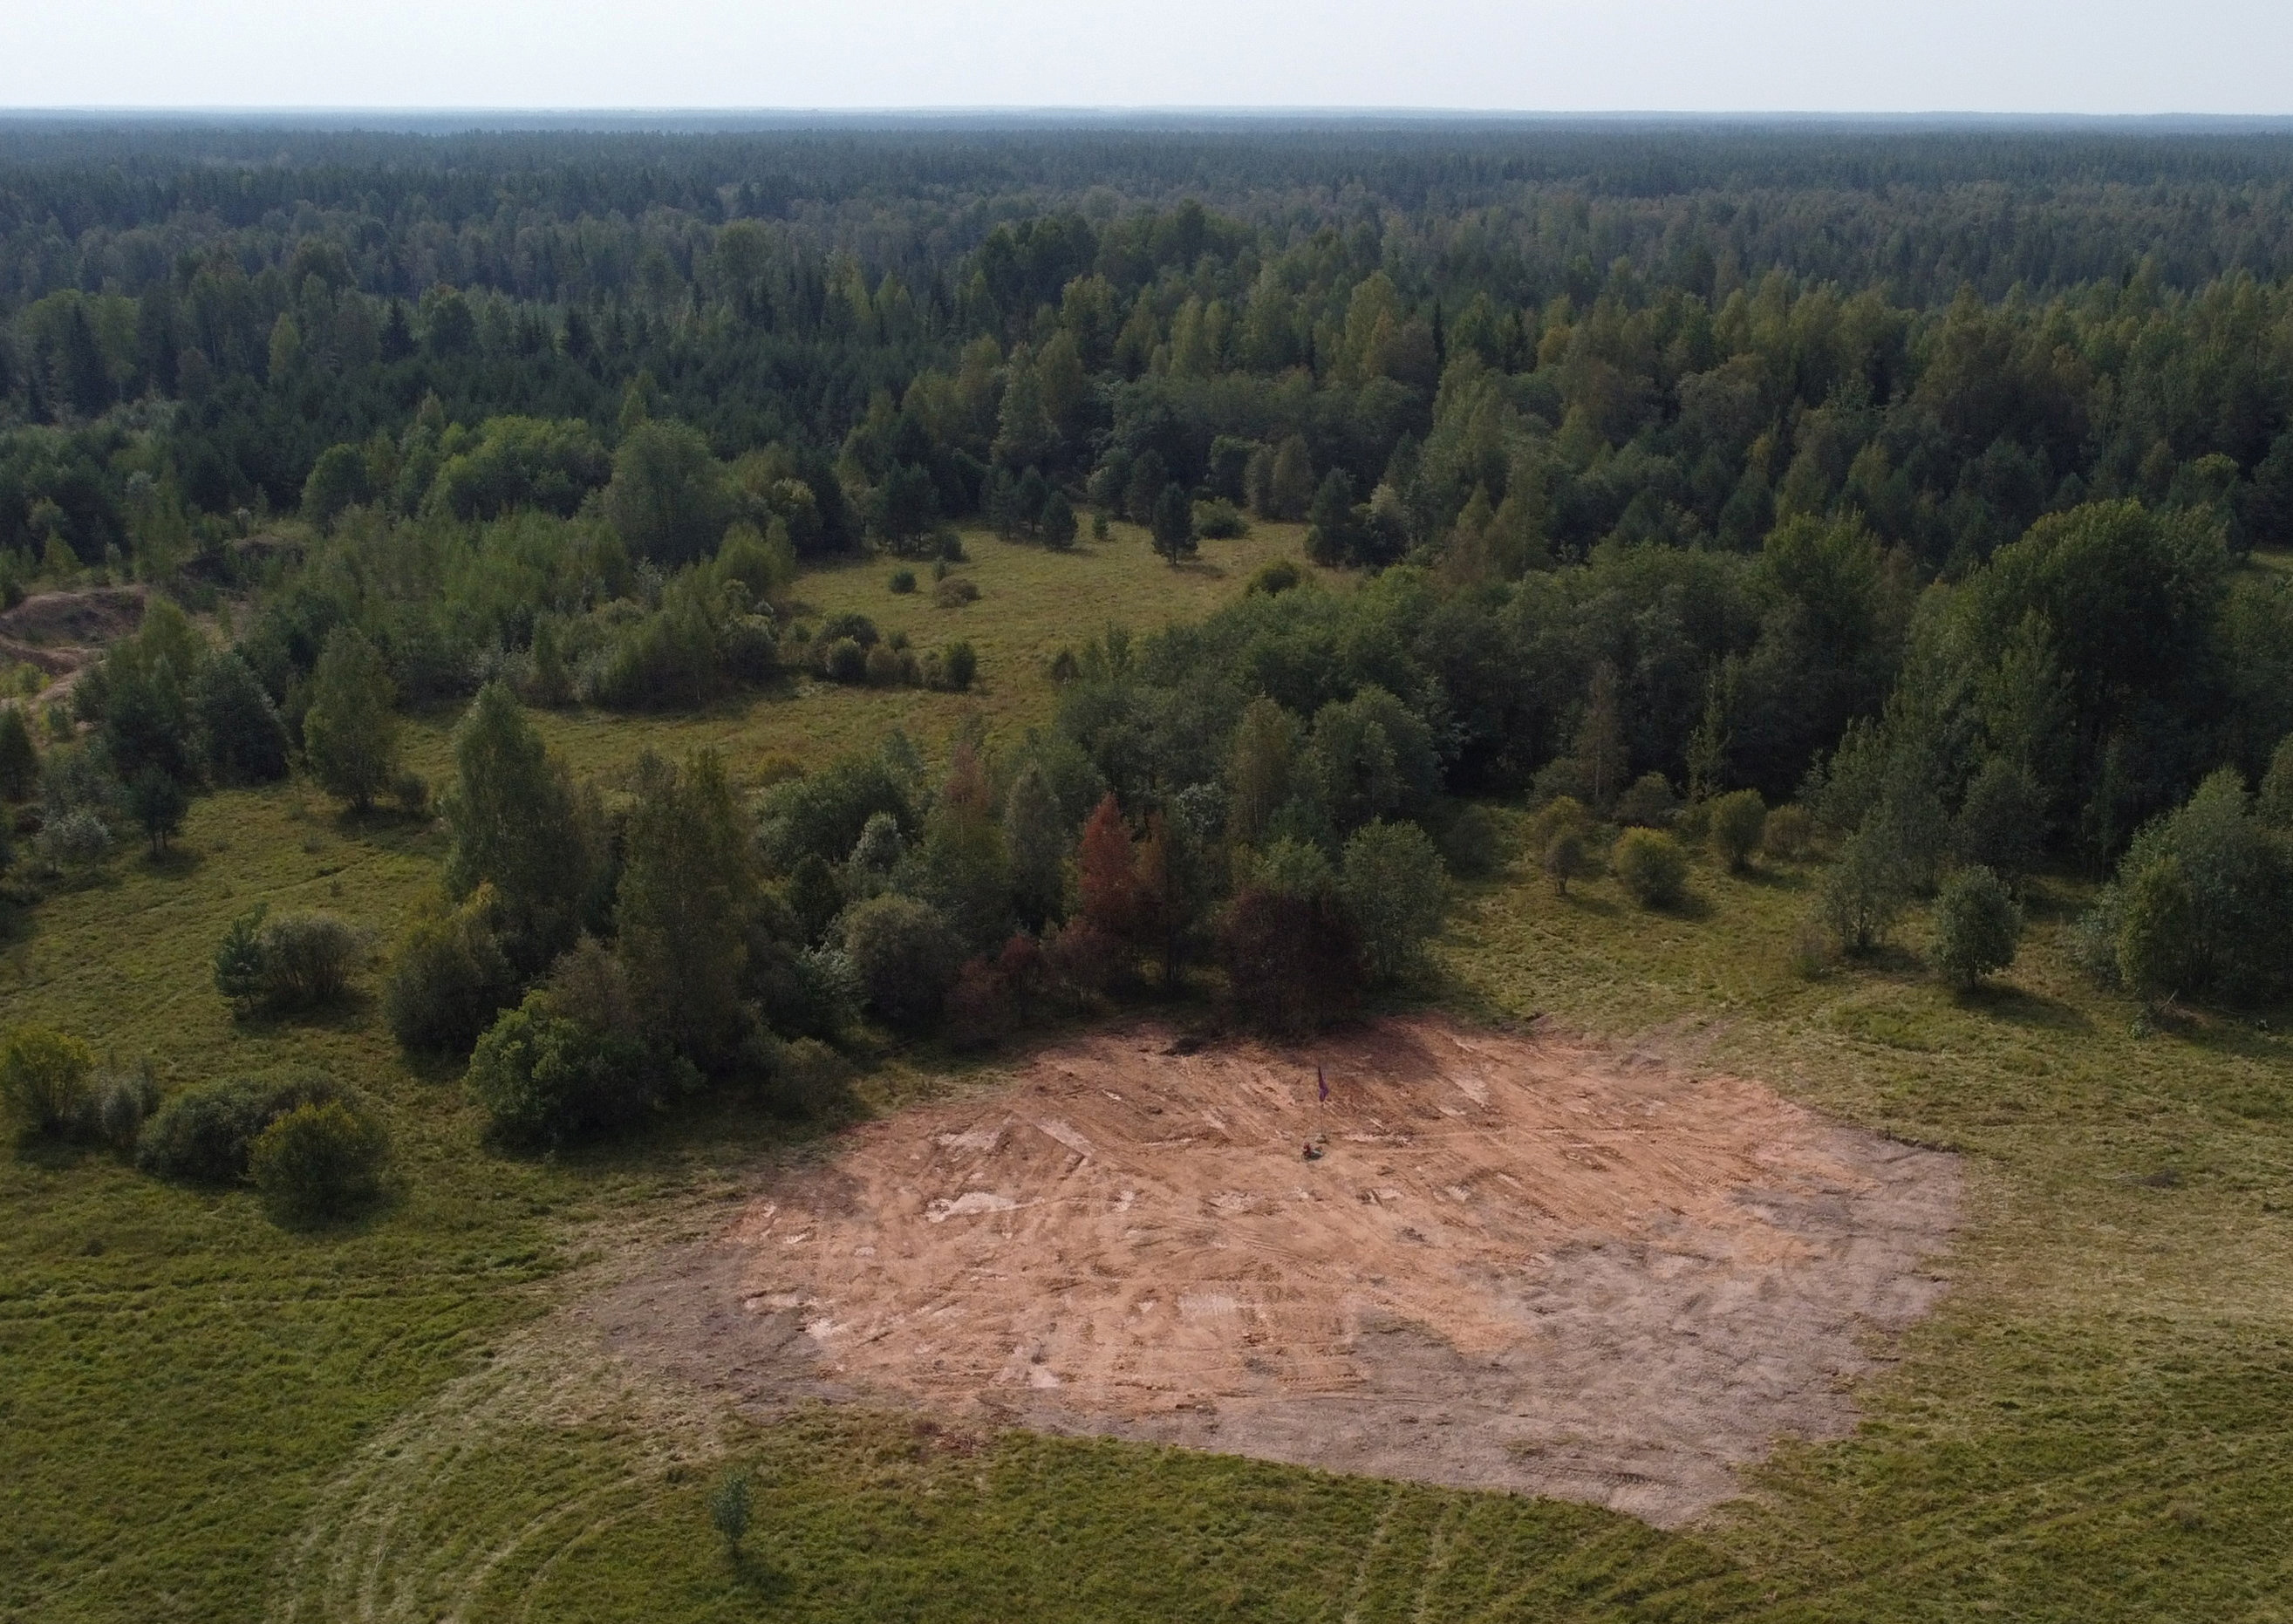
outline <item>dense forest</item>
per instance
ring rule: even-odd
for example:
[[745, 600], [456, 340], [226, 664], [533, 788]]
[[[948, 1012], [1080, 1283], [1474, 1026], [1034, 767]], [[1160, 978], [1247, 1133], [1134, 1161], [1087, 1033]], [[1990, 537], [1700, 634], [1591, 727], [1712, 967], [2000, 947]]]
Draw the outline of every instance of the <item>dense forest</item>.
[[[1429, 924], [1403, 904], [1488, 857], [1462, 797], [1521, 796], [1657, 824], [1729, 792], [1802, 802], [1843, 840], [1836, 929], [1852, 946], [1953, 869], [2134, 865], [2095, 928], [2113, 942], [2137, 902], [2203, 952], [2156, 975], [2185, 991], [2274, 988], [2283, 970], [2234, 900], [2288, 886], [2274, 818], [2293, 790], [2293, 594], [2245, 557], [2293, 542], [2293, 138], [2265, 131], [1269, 124], [1262, 126], [895, 127], [597, 135], [23, 126], [0, 134], [0, 579], [7, 589], [140, 577], [194, 606], [241, 604], [234, 649], [211, 654], [163, 614], [75, 690], [109, 767], [50, 775], [54, 817], [139, 804], [157, 843], [176, 786], [277, 775], [294, 751], [358, 807], [394, 789], [381, 708], [479, 702], [452, 820], [495, 771], [563, 854], [467, 855], [449, 909], [408, 950], [408, 1041], [459, 1049], [545, 973], [604, 975], [576, 944], [634, 936], [620, 862], [636, 817], [745, 875], [728, 792], [707, 762], [649, 768], [631, 812], [558, 781], [514, 704], [683, 707], [792, 669], [839, 681], [966, 687], [971, 648], [910, 649], [855, 615], [812, 624], [787, 592], [806, 561], [864, 553], [960, 561], [962, 524], [1068, 547], [1084, 519], [1138, 524], [1172, 561], [1252, 522], [1300, 522], [1314, 561], [1374, 577], [1345, 597], [1275, 580], [1207, 623], [1146, 640], [1079, 624], [1056, 727], [1026, 743], [972, 741], [942, 784], [903, 748], [818, 770], [766, 796], [758, 889], [725, 918], [721, 1009], [655, 1046], [707, 1068], [735, 1064], [745, 1008], [806, 1042], [855, 996], [892, 1019], [906, 988], [1025, 981], [993, 954], [1066, 922], [1067, 980], [1103, 987], [1113, 942], [1179, 967], [1215, 938], [1237, 986], [1283, 942], [1360, 938], [1356, 966], [1394, 968]], [[878, 930], [876, 995], [837, 954]], [[691, 874], [640, 880], [666, 929]]]

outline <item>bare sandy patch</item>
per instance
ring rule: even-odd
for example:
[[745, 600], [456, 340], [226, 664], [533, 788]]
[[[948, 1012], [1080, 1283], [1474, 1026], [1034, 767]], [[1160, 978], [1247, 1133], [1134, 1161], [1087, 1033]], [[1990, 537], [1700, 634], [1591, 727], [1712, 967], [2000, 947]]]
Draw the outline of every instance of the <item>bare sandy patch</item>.
[[824, 1165], [789, 1174], [714, 1242], [679, 1254], [586, 1309], [615, 1350], [758, 1405], [811, 1396], [900, 1402], [960, 1417], [1161, 1441], [1367, 1474], [1587, 1499], [1672, 1526], [1736, 1492], [1735, 1466], [1762, 1458], [1779, 1436], [1839, 1436], [1854, 1425], [1850, 1387], [1943, 1289], [1928, 1263], [1948, 1239], [1960, 1187], [1955, 1159], [1835, 1124], [1755, 1083], [1427, 1018], [1384, 1022], [1298, 1051], [1244, 1044], [1174, 1053], [1171, 1033], [1147, 1026], [1090, 1036], [1035, 1055], [1008, 1085], [858, 1126]]

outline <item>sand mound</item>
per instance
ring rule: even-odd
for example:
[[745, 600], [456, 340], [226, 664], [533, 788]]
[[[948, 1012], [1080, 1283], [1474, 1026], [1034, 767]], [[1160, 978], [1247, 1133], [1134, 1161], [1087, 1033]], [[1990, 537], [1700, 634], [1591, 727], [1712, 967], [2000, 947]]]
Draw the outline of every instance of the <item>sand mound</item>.
[[1303, 1052], [1240, 1045], [1182, 1055], [1154, 1027], [1094, 1036], [1035, 1056], [1009, 1086], [858, 1127], [828, 1165], [793, 1175], [717, 1241], [596, 1307], [612, 1344], [766, 1403], [805, 1393], [889, 1400], [1053, 1429], [1107, 1432], [1382, 1475], [1563, 1495], [1676, 1523], [1733, 1491], [1732, 1466], [1760, 1457], [1777, 1435], [1835, 1436], [1853, 1424], [1843, 1381], [1871, 1366], [1875, 1340], [1916, 1319], [1941, 1289], [1922, 1263], [1946, 1238], [1958, 1188], [1953, 1159], [1838, 1126], [1751, 1082], [1627, 1064], [1594, 1050], [1420, 1020], [1388, 1022]]

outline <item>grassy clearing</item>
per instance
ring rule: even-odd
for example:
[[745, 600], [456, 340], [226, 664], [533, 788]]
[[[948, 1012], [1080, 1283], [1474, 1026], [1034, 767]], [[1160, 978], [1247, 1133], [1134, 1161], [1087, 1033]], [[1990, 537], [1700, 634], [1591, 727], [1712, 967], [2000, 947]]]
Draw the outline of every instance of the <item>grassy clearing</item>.
[[[968, 638], [979, 654], [979, 676], [969, 693], [851, 687], [801, 678], [766, 695], [745, 696], [694, 714], [652, 717], [571, 710], [538, 717], [548, 740], [582, 773], [609, 772], [649, 746], [676, 756], [704, 746], [718, 749], [738, 781], [753, 782], [775, 763], [814, 764], [841, 751], [870, 746], [896, 727], [929, 749], [975, 719], [995, 735], [1014, 736], [1049, 719], [1057, 701], [1048, 666], [1062, 647], [1079, 651], [1114, 621], [1140, 635], [1203, 614], [1239, 594], [1262, 564], [1287, 556], [1317, 579], [1341, 582], [1346, 577], [1306, 564], [1302, 526], [1260, 524], [1244, 538], [1204, 542], [1200, 557], [1175, 569], [1154, 553], [1142, 530], [1119, 523], [1105, 544], [1083, 540], [1066, 554], [973, 531], [963, 537], [969, 562], [951, 572], [980, 586], [980, 599], [958, 608], [936, 606], [929, 566], [920, 567], [918, 592], [898, 596], [888, 589], [894, 564], [881, 558], [807, 574], [797, 582], [795, 623], [816, 626], [825, 614], [854, 610], [868, 615], [886, 635], [904, 630], [920, 650]], [[440, 718], [416, 729], [412, 756], [418, 769], [436, 776], [446, 770], [444, 735], [452, 718]]]
[[[627, 1378], [536, 1328], [580, 1260], [711, 1219], [775, 1133], [730, 1101], [613, 1153], [550, 1165], [486, 1155], [452, 1077], [409, 1071], [363, 1003], [319, 1023], [233, 1023], [206, 978], [215, 937], [251, 901], [331, 907], [385, 937], [436, 871], [436, 834], [385, 820], [348, 825], [315, 797], [290, 789], [200, 800], [174, 862], [120, 857], [108, 877], [14, 919], [0, 946], [0, 1019], [61, 1025], [180, 1082], [288, 1061], [322, 1064], [378, 1097], [400, 1151], [394, 1201], [355, 1230], [306, 1237], [273, 1229], [248, 1198], [155, 1185], [97, 1154], [0, 1157], [0, 1619], [2280, 1619], [2293, 1583], [2281, 1531], [2293, 1509], [2293, 1052], [2273, 1029], [2213, 1019], [2139, 1038], [2126, 1004], [2086, 989], [2062, 957], [2074, 894], [2043, 895], [2024, 959], [1999, 990], [1961, 999], [1923, 972], [1916, 921], [1893, 953], [1810, 983], [1791, 973], [1787, 948], [1817, 871], [1777, 865], [1740, 878], [1699, 865], [1681, 910], [1647, 915], [1600, 880], [1557, 898], [1528, 868], [1471, 889], [1442, 956], [1448, 997], [1469, 1013], [1530, 1016], [1757, 1076], [1851, 1119], [1969, 1153], [1975, 1203], [1947, 1303], [1868, 1396], [1867, 1427], [1844, 1443], [1788, 1449], [1754, 1480], [1755, 1499], [1690, 1538], [1579, 1507], [1419, 1489], [1098, 1441], [920, 1433], [909, 1419], [822, 1412], [762, 1427]], [[772, 759], [865, 743], [895, 720], [931, 747], [968, 710], [1013, 730], [1049, 708], [1043, 655], [1092, 634], [1118, 604], [1134, 626], [1200, 611], [1292, 538], [1211, 544], [1226, 573], [1171, 570], [1134, 541], [1064, 556], [969, 538], [984, 597], [959, 611], [890, 595], [886, 564], [808, 578], [799, 590], [819, 608], [860, 607], [929, 645], [944, 618], [983, 651], [976, 696], [807, 690], [677, 719], [553, 716], [546, 725], [585, 770], [713, 742], [749, 777]], [[755, 1474], [758, 1511], [747, 1559], [728, 1563], [707, 1529], [706, 1493], [728, 1461]], [[417, 729], [426, 771], [443, 765], [443, 723]]]

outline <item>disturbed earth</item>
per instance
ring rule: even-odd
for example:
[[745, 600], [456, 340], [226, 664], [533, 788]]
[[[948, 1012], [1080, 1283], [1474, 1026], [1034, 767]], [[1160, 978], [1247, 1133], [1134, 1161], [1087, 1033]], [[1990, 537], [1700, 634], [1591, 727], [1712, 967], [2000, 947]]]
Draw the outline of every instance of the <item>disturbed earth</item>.
[[1382, 1476], [1575, 1498], [1674, 1526], [1738, 1490], [1734, 1472], [1783, 1437], [1836, 1437], [1854, 1425], [1851, 1383], [1883, 1362], [1888, 1340], [1933, 1305], [1961, 1181], [1955, 1158], [1838, 1125], [1753, 1083], [1538, 1036], [1487, 1032], [1426, 1018], [1384, 1021], [1302, 1048], [1193, 1044], [1151, 1025], [1090, 1035], [1033, 1055], [1005, 1084], [857, 1126], [821, 1165], [781, 1173], [716, 1240], [669, 1255], [582, 1310], [617, 1354], [766, 1409], [809, 1398], [911, 1405], [956, 1420], [1121, 1435]]

